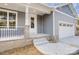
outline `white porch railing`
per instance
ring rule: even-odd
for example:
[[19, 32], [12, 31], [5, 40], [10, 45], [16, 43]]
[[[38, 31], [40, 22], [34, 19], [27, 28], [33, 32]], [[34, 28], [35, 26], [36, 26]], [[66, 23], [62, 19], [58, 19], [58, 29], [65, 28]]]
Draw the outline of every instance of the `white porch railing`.
[[5, 38], [7, 41], [7, 37], [8, 39], [11, 38], [12, 40], [13, 37], [17, 37], [16, 38], [24, 35], [24, 27], [22, 26], [20, 26], [16, 28], [10, 28], [0, 27], [0, 39], [1, 39]]

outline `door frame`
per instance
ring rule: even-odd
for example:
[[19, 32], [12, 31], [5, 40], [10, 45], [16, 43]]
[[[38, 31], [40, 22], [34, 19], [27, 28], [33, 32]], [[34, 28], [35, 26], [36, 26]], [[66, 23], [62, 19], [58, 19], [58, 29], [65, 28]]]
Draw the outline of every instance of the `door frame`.
[[[37, 15], [35, 14], [30, 14], [30, 22], [29, 20], [30, 24], [30, 34], [37, 34]], [[31, 28], [31, 17], [34, 17], [34, 28]]]

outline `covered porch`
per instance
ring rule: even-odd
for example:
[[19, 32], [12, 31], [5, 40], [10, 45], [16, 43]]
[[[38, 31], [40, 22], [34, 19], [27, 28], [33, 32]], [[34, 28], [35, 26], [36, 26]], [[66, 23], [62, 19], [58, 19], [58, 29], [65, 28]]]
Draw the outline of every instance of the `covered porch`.
[[0, 6], [0, 41], [10, 40], [14, 40], [24, 38], [24, 37], [29, 38], [34, 37], [32, 38], [36, 37], [49, 36], [49, 34], [44, 31], [44, 27], [45, 15], [49, 15], [51, 13], [51, 9], [44, 5], [39, 3], [40, 4], [20, 4], [12, 3], [4, 4], [6, 3], [1, 3]]

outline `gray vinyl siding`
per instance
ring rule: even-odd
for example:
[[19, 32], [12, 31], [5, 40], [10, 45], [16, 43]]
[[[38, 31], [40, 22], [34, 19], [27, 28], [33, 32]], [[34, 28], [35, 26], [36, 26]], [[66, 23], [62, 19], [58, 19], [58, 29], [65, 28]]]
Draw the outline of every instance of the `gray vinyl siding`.
[[58, 12], [54, 12], [55, 25], [55, 34], [58, 38], [59, 34], [59, 26], [58, 28], [59, 24], [58, 22], [61, 21], [73, 23], [75, 23], [75, 19], [72, 18], [66, 15], [62, 14]]
[[61, 11], [62, 12], [66, 13], [72, 16], [74, 16], [68, 5], [65, 6], [57, 8], [57, 10]]
[[38, 15], [37, 18], [37, 32], [39, 33], [43, 33], [43, 16]]
[[25, 24], [25, 13], [21, 12], [18, 12], [18, 19], [17, 21], [18, 23], [17, 22], [18, 26], [24, 26]]
[[43, 30], [45, 34], [53, 35], [53, 13], [52, 13], [48, 15], [47, 14], [43, 16]]
[[56, 13], [55, 11], [54, 16], [57, 24], [58, 21], [62, 21], [74, 23], [75, 19], [74, 19], [71, 17], [61, 13], [57, 12]]

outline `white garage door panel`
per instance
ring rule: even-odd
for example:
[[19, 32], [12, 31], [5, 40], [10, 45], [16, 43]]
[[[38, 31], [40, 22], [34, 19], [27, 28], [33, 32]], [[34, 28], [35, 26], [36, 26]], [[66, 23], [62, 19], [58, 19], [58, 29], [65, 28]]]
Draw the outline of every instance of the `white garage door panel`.
[[[59, 25], [59, 38], [63, 38], [67, 37], [75, 35], [74, 34], [74, 30], [75, 32], [74, 28], [74, 24], [72, 23], [64, 22], [60, 21], [62, 22], [59, 22], [59, 24], [62, 24], [61, 26]], [[63, 25], [64, 23], [65, 25], [64, 27]], [[70, 26], [67, 26], [68, 25]]]

